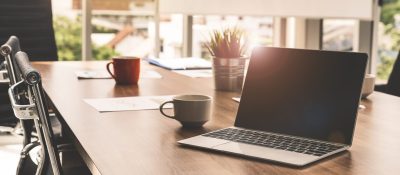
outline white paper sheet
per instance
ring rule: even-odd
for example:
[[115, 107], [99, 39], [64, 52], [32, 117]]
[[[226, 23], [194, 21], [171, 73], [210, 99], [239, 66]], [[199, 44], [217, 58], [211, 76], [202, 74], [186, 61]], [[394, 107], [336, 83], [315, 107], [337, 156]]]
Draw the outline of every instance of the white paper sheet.
[[[83, 99], [84, 101], [96, 109], [97, 111], [102, 112], [114, 112], [118, 111], [141, 110], [148, 110], [159, 109], [159, 107], [163, 102], [172, 100], [173, 96], [172, 95], [169, 95], [165, 96], [144, 96], [130, 97], [108, 98], [101, 98]], [[172, 108], [172, 104], [168, 104], [163, 107], [166, 108]]]
[[101, 70], [84, 70], [80, 71], [76, 71], [75, 73], [79, 80], [80, 79], [107, 79], [111, 78], [111, 76], [107, 71]]
[[237, 102], [240, 102], [240, 97], [232, 97], [233, 100]]
[[[103, 70], [84, 70], [80, 71], [76, 71], [75, 73], [79, 80], [80, 79], [110, 79], [111, 77], [111, 76], [107, 71]], [[158, 72], [151, 70], [145, 70], [140, 72], [140, 78], [162, 78], [162, 77]]]
[[175, 70], [177, 71], [172, 71], [192, 78], [209, 78], [213, 76], [212, 70]]

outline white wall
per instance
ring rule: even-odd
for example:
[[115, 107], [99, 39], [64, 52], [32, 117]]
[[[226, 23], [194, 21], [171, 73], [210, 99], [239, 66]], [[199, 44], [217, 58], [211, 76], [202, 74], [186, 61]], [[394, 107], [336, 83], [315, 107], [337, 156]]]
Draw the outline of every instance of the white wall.
[[160, 13], [172, 13], [195, 14], [209, 14], [232, 15], [262, 15], [266, 16], [289, 17], [293, 16], [297, 17], [318, 18], [347, 18], [356, 19], [371, 20], [372, 18], [373, 0], [159, 0]]

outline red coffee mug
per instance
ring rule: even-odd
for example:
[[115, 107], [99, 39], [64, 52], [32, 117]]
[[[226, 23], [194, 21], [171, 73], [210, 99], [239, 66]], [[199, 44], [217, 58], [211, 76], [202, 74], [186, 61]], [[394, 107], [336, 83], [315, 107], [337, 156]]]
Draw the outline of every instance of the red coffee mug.
[[[114, 78], [117, 84], [122, 84], [126, 85], [137, 84], [139, 79], [140, 71], [140, 58], [134, 57], [115, 57], [117, 58], [112, 58], [112, 62], [107, 63], [106, 67], [111, 76]], [[110, 70], [110, 67], [111, 63], [113, 66], [113, 74]]]

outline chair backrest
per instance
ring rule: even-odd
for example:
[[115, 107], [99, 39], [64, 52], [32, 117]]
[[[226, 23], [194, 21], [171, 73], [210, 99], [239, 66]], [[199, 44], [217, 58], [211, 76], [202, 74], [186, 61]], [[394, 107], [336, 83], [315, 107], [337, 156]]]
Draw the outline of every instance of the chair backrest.
[[400, 98], [400, 50], [397, 57], [397, 58], [393, 66], [392, 72], [391, 73], [389, 77], [386, 89], [387, 92], [393, 95], [399, 96]]
[[[62, 170], [59, 155], [56, 144], [54, 138], [54, 134], [52, 130], [48, 111], [45, 97], [42, 86], [40, 73], [33, 68], [30, 63], [27, 54], [21, 51], [16, 53], [15, 58], [17, 66], [21, 73], [21, 81], [17, 83], [10, 87], [9, 92], [10, 99], [14, 110], [15, 115], [22, 120], [27, 119], [32, 119], [35, 121], [36, 129], [39, 131], [38, 136], [43, 149], [45, 150], [46, 157], [48, 156], [50, 160], [50, 163], [53, 174], [57, 175], [62, 174]], [[21, 96], [28, 96], [29, 100], [29, 104], [19, 104], [17, 99]]]
[[3, 43], [12, 35], [18, 36], [23, 42], [21, 44], [21, 49], [30, 54], [31, 61], [54, 61], [58, 60], [57, 52], [52, 19], [52, 13], [51, 0], [9, 0], [1, 3], [0, 8], [0, 43]]

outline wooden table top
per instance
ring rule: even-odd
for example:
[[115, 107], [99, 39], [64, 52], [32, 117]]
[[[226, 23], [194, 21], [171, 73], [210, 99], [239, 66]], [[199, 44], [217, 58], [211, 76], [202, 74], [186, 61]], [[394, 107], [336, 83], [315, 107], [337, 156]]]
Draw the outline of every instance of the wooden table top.
[[[112, 79], [78, 80], [74, 71], [88, 69], [105, 69], [106, 62], [37, 62], [33, 64], [41, 73], [43, 77], [43, 85], [46, 92], [62, 117], [77, 139], [78, 150], [93, 173], [109, 175], [122, 174], [264, 174], [356, 174], [364, 175], [371, 174], [395, 174], [400, 172], [400, 150], [400, 98], [381, 93], [375, 92], [361, 103], [367, 107], [359, 111], [353, 144], [349, 151], [333, 156], [303, 168], [295, 168], [258, 160], [244, 158], [232, 155], [184, 147], [178, 145], [176, 141], [221, 128], [232, 126], [238, 109], [238, 104], [231, 99], [239, 93], [214, 91], [212, 78], [191, 78], [168, 71], [142, 62], [142, 70], [155, 70], [164, 77], [160, 79], [141, 78], [138, 86], [117, 86]], [[213, 97], [212, 119], [204, 125], [202, 129], [191, 130], [182, 128], [177, 121], [162, 116], [158, 110], [132, 111], [100, 113], [81, 99], [88, 98], [139, 96], [164, 95], [174, 95], [176, 94], [205, 94]]]

